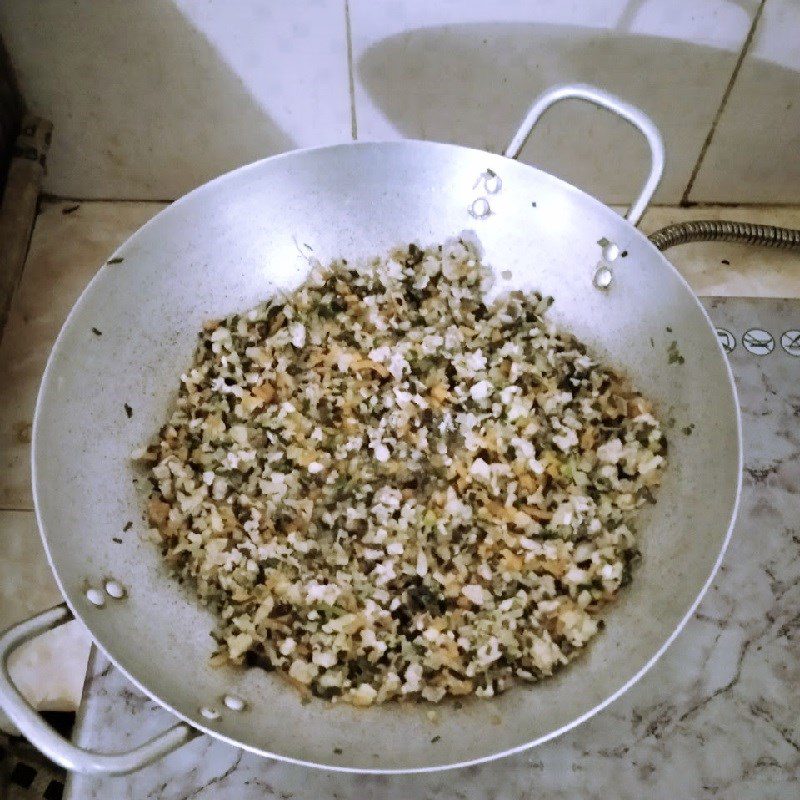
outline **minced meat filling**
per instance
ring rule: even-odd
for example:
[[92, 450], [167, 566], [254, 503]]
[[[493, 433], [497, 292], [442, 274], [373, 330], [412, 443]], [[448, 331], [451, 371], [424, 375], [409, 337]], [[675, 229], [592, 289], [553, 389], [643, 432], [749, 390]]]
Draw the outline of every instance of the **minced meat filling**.
[[176, 408], [152, 445], [140, 455], [150, 467], [149, 519], [168, 563], [219, 616], [215, 663], [254, 663], [278, 671], [306, 693], [359, 705], [409, 698], [436, 702], [449, 695], [493, 696], [520, 680], [536, 681], [571, 660], [596, 633], [605, 608], [628, 579], [637, 550], [633, 522], [638, 508], [652, 499], [663, 469], [667, 442], [649, 404], [622, 376], [599, 364], [575, 338], [556, 329], [545, 315], [551, 301], [537, 294], [505, 293], [488, 305], [483, 301], [493, 275], [481, 262], [479, 245], [465, 234], [440, 246], [404, 250], [358, 264], [314, 265], [306, 282], [295, 291], [204, 327], [191, 367], [182, 377]]

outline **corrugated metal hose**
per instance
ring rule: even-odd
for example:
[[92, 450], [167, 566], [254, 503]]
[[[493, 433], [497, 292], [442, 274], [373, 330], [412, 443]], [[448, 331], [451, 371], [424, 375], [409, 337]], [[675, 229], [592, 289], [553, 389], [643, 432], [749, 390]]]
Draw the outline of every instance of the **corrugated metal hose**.
[[723, 220], [699, 220], [669, 225], [649, 235], [649, 240], [661, 251], [685, 243], [701, 241], [727, 241], [783, 249], [800, 249], [800, 230], [774, 226]]

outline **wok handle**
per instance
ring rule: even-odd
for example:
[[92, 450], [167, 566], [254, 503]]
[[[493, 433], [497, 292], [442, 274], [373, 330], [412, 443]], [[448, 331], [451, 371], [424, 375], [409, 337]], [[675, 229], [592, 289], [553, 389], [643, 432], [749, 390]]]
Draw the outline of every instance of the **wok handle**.
[[68, 770], [84, 773], [120, 775], [135, 771], [164, 756], [198, 735], [196, 731], [184, 724], [179, 724], [128, 752], [102, 754], [79, 748], [56, 732], [42, 718], [27, 702], [12, 682], [8, 667], [8, 659], [15, 650], [27, 641], [71, 620], [72, 615], [66, 604], [61, 604], [41, 613], [10, 628], [0, 635], [0, 705], [10, 718], [35, 747], [52, 760]]
[[545, 111], [559, 101], [570, 99], [583, 100], [605, 109], [625, 119], [638, 129], [647, 140], [651, 154], [650, 170], [644, 185], [625, 216], [630, 223], [636, 226], [657, 188], [662, 176], [664, 167], [664, 146], [660, 132], [648, 115], [638, 108], [601, 89], [586, 84], [571, 84], [554, 87], [536, 99], [504, 153], [506, 157], [516, 159], [536, 124]]

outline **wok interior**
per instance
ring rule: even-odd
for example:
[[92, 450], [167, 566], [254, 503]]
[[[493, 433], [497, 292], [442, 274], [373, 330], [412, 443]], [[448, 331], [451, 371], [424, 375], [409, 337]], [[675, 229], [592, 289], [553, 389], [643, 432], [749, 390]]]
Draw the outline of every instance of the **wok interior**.
[[[591, 712], [637, 675], [675, 631], [704, 587], [725, 543], [738, 486], [739, 450], [736, 405], [725, 361], [701, 308], [675, 271], [638, 232], [605, 206], [548, 175], [500, 157], [453, 146], [408, 142], [343, 146], [291, 154], [251, 165], [208, 184], [160, 214], [120, 248], [121, 263], [104, 267], [77, 304], [57, 341], [41, 390], [34, 435], [34, 488], [41, 527], [63, 592], [105, 651], [144, 689], [186, 719], [250, 749], [310, 763], [369, 770], [406, 770], [469, 762], [543, 739]], [[438, 722], [427, 720], [428, 704], [390, 704], [361, 710], [317, 700], [305, 705], [285, 682], [260, 670], [210, 669], [212, 619], [189, 590], [168, 577], [155, 545], [143, 540], [142, 491], [129, 455], [153, 436], [166, 417], [203, 320], [247, 308], [278, 289], [297, 285], [307, 271], [309, 247], [320, 261], [382, 253], [401, 243], [437, 243], [466, 229], [478, 233], [489, 265], [513, 273], [509, 286], [543, 290], [556, 298], [551, 314], [612, 364], [623, 369], [655, 404], [662, 419], [674, 417], [668, 466], [657, 504], [643, 514], [639, 527], [643, 558], [619, 604], [608, 612], [607, 628], [580, 658], [556, 677], [533, 686], [522, 686], [498, 698], [437, 706]], [[613, 263], [614, 280], [608, 292], [594, 289], [592, 281], [604, 236], [628, 254]], [[128, 587], [128, 598], [96, 609], [82, 592], [112, 575]], [[488, 167], [500, 176], [502, 189], [488, 196], [478, 180]], [[231, 692], [248, 703], [244, 712], [226, 711], [220, 699]], [[481, 220], [469, 214], [474, 199], [487, 198], [492, 214]], [[199, 715], [200, 706], [213, 704], [224, 712], [213, 724]], [[686, 362], [668, 364], [668, 346], [674, 339]], [[690, 423], [695, 426], [691, 437], [679, 431]]]

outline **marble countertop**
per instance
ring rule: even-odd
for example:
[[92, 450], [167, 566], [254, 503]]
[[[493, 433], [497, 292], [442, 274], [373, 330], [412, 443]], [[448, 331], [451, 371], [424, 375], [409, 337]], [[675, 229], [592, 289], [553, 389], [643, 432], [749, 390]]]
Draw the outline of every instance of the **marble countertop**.
[[[305, 800], [329, 798], [368, 800], [573, 800], [662, 798], [784, 800], [800, 796], [800, 575], [800, 358], [782, 349], [781, 336], [788, 328], [800, 329], [800, 301], [717, 299], [705, 300], [715, 324], [731, 332], [737, 344], [730, 356], [737, 382], [743, 414], [745, 469], [742, 503], [732, 542], [715, 582], [689, 624], [652, 670], [619, 700], [572, 732], [525, 753], [478, 767], [421, 776], [354, 776], [311, 770], [259, 758], [204, 736], [136, 774], [120, 778], [71, 776], [64, 797], [73, 800], [118, 798], [172, 800], [253, 799]], [[80, 745], [106, 751], [127, 748], [166, 728], [175, 718], [141, 695], [102, 656], [93, 656], [76, 734]], [[771, 354], [759, 357], [743, 347], [742, 334], [753, 327], [770, 331], [775, 340]]]

